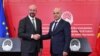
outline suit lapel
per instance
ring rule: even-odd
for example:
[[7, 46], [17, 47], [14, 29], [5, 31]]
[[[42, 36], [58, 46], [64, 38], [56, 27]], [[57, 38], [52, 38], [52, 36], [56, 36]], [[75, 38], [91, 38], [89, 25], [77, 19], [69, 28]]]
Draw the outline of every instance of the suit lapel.
[[30, 19], [29, 18], [28, 16], [27, 20], [29, 24], [30, 25], [31, 25], [34, 30], [35, 30], [35, 29]]
[[62, 27], [63, 25], [62, 26], [63, 21], [62, 23], [63, 20], [61, 19], [56, 28], [53, 32], [54, 33], [58, 32]]

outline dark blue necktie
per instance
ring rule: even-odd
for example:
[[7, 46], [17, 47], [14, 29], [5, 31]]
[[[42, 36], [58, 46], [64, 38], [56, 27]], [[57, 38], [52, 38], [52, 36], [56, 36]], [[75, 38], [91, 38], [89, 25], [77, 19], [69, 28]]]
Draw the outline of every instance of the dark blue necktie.
[[54, 26], [53, 31], [56, 29], [57, 23], [58, 22], [54, 22]]

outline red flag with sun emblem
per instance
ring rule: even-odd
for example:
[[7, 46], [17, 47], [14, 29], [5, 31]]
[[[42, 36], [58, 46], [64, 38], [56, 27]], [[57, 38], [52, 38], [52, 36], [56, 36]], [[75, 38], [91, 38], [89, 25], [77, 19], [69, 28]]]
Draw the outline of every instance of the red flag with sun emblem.
[[97, 56], [100, 56], [100, 23], [99, 25], [99, 29], [97, 35], [96, 46]]

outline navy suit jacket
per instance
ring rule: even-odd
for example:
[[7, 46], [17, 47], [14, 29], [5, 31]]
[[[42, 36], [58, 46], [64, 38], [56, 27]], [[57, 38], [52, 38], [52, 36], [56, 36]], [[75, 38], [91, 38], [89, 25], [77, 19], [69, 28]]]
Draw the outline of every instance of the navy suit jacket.
[[50, 46], [51, 50], [50, 48], [51, 52], [51, 53], [60, 54], [62, 54], [64, 52], [62, 51], [69, 52], [69, 45], [71, 37], [71, 28], [70, 24], [62, 19], [61, 19], [58, 24], [55, 30], [54, 31], [50, 30], [52, 29], [52, 26], [54, 22], [51, 22], [48, 34], [42, 36], [42, 39], [45, 39], [43, 40], [47, 39], [51, 39], [51, 48]]

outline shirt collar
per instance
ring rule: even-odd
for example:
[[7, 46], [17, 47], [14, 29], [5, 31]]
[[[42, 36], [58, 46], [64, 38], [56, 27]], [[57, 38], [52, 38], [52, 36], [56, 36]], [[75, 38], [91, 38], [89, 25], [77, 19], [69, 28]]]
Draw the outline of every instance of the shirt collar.
[[27, 16], [31, 19], [30, 20], [34, 19], [35, 21], [35, 17], [33, 18], [29, 15]]
[[60, 23], [58, 22], [62, 19], [60, 17], [60, 19], [53, 21], [58, 23]]

